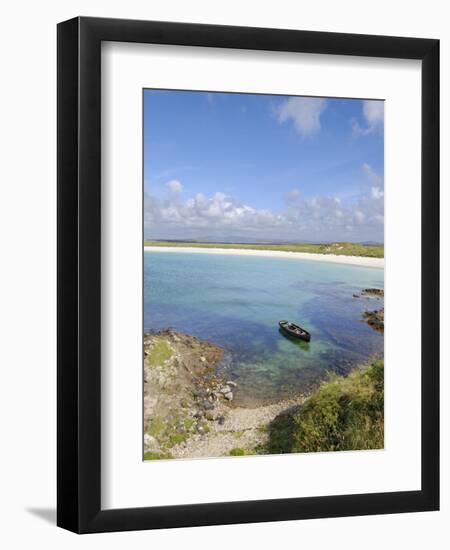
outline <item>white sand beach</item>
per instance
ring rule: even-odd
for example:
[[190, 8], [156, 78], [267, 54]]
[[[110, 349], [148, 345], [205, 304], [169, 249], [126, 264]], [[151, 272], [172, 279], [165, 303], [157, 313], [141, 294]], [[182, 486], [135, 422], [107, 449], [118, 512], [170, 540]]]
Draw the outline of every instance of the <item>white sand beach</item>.
[[186, 247], [145, 246], [143, 250], [153, 252], [192, 253], [207, 254], [230, 255], [252, 256], [282, 258], [297, 259], [304, 260], [334, 263], [376, 268], [384, 269], [384, 258], [373, 258], [369, 257], [311, 253], [265, 250], [239, 249], [234, 249]]

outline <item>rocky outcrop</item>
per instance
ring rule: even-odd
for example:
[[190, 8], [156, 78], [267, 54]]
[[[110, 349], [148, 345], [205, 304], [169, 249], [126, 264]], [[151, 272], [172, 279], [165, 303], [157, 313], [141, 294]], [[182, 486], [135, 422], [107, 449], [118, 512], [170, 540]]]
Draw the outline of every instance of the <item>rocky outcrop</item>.
[[232, 388], [236, 391], [237, 384], [233, 381], [224, 381], [216, 372], [216, 366], [221, 357], [223, 350], [217, 346], [194, 337], [171, 330], [149, 333], [144, 336], [144, 451], [147, 458], [170, 458], [172, 448], [183, 444], [194, 436], [208, 434], [214, 422], [223, 425], [228, 415], [230, 404], [234, 397]]
[[365, 299], [373, 298], [377, 298], [379, 299], [384, 297], [384, 289], [372, 288], [367, 288], [360, 291], [362, 292], [357, 293], [353, 293], [353, 297], [358, 298], [367, 298]]
[[384, 297], [384, 289], [374, 288], [366, 288], [361, 291], [361, 295], [364, 296], [383, 297]]
[[373, 329], [384, 333], [384, 309], [378, 309], [380, 310], [366, 311], [363, 314], [363, 318]]

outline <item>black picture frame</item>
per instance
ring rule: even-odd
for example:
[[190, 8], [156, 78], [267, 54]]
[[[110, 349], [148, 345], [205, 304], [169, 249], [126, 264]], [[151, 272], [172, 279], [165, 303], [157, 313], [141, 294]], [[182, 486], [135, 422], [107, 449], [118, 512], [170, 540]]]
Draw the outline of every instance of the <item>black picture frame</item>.
[[[439, 506], [439, 40], [425, 39], [179, 23], [78, 17], [58, 24], [58, 121], [57, 132], [58, 154], [58, 268], [57, 438], [57, 525], [77, 533], [86, 533], [286, 520], [438, 510]], [[101, 163], [100, 130], [101, 125], [100, 52], [102, 41], [145, 43], [376, 57], [422, 60], [422, 244], [422, 261], [421, 456], [421, 490], [413, 491], [215, 503], [106, 510], [101, 510], [101, 370], [100, 366], [101, 306], [100, 214], [101, 210], [100, 171]]]

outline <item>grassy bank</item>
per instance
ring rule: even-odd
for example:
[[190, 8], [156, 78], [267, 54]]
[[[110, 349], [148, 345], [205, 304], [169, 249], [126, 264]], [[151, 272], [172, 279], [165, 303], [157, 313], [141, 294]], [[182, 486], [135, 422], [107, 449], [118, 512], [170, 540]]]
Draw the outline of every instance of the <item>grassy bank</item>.
[[384, 258], [384, 245], [367, 246], [355, 243], [341, 242], [326, 244], [313, 244], [301, 243], [279, 244], [245, 244], [223, 243], [209, 243], [187, 242], [163, 241], [157, 241], [145, 240], [143, 246], [164, 247], [184, 247], [207, 248], [262, 250], [326, 254]]
[[298, 410], [285, 412], [274, 419], [269, 427], [269, 437], [267, 452], [272, 454], [289, 453], [371, 449], [384, 448], [384, 361], [379, 360], [364, 368], [356, 369], [346, 378], [334, 375], [320, 387]]

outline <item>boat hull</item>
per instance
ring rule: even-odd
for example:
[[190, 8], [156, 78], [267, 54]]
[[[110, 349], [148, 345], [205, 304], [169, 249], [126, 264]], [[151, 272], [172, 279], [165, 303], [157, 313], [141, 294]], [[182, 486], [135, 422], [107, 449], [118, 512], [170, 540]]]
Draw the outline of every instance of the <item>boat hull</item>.
[[309, 342], [311, 338], [310, 333], [304, 329], [294, 324], [295, 329], [289, 327], [289, 323], [285, 321], [280, 321], [279, 326], [282, 332], [290, 337], [307, 342]]

